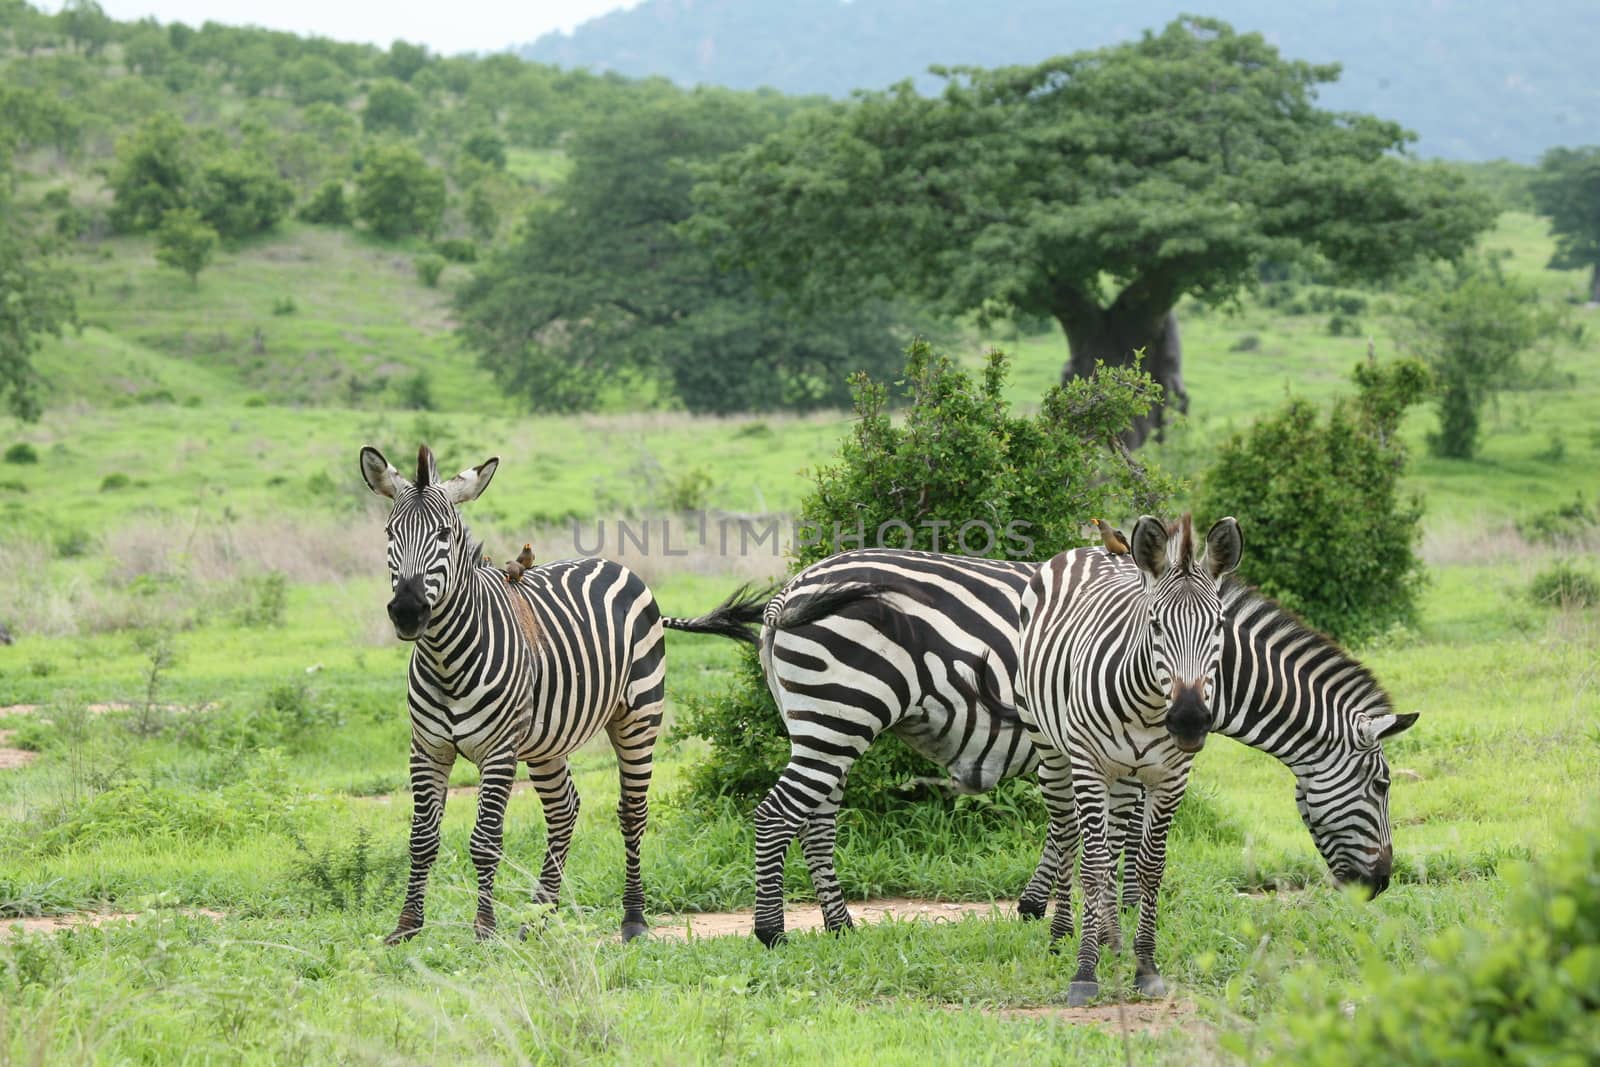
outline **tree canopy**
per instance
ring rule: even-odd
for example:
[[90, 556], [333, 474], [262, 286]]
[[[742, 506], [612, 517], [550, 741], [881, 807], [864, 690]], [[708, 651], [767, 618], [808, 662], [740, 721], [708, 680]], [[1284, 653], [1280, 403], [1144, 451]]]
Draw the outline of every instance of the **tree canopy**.
[[763, 298], [745, 271], [719, 269], [710, 255], [677, 232], [692, 211], [690, 162], [714, 159], [775, 130], [792, 102], [716, 91], [668, 95], [619, 110], [576, 137], [568, 150], [574, 165], [552, 208], [534, 208], [515, 240], [483, 264], [457, 297], [463, 337], [501, 381], [540, 410], [592, 405], [607, 378], [650, 379], [693, 411], [729, 411], [847, 404], [847, 377], [855, 369], [884, 373], [899, 365], [901, 343], [890, 330], [891, 318], [883, 303], [853, 304], [845, 312], [818, 310], [796, 321], [785, 314], [784, 301]]
[[[1170, 393], [1183, 394], [1170, 313], [1182, 295], [1222, 301], [1253, 283], [1259, 262], [1312, 259], [1351, 279], [1386, 278], [1423, 257], [1458, 255], [1491, 222], [1492, 207], [1452, 172], [1396, 156], [1410, 135], [1393, 122], [1317, 109], [1314, 89], [1337, 78], [1339, 68], [1286, 60], [1258, 34], [1239, 34], [1218, 20], [1186, 17], [1135, 42], [1051, 59], [1033, 67], [940, 70], [946, 88], [937, 98], [920, 97], [908, 83], [799, 117], [780, 132], [708, 169], [699, 189], [696, 233], [723, 257], [809, 306], [908, 290], [954, 313], [1010, 309], [1059, 321], [1071, 347], [1066, 376], [1091, 373], [1097, 360], [1125, 366], [1144, 348], [1149, 371]], [[1161, 422], [1158, 408], [1130, 434], [1135, 442]]]
[[1538, 211], [1549, 218], [1558, 245], [1549, 266], [1556, 269], [1591, 269], [1589, 300], [1600, 303], [1600, 145], [1579, 148], [1556, 147], [1545, 153], [1531, 186]]

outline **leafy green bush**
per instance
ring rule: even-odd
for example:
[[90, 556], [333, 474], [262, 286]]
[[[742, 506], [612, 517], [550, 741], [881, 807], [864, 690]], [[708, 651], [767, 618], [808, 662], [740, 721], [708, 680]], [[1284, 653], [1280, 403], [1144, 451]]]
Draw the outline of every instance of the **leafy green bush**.
[[264, 628], [281, 627], [285, 620], [287, 601], [287, 580], [283, 572], [273, 571], [263, 575], [246, 576], [241, 582], [237, 615], [240, 625], [250, 628]]
[[304, 221], [315, 224], [338, 226], [349, 225], [352, 220], [351, 208], [345, 193], [344, 182], [338, 179], [328, 179], [320, 185], [310, 198], [299, 210], [299, 217]]
[[424, 285], [430, 288], [435, 288], [446, 265], [446, 259], [442, 256], [431, 252], [417, 257], [414, 264], [418, 278]]
[[130, 484], [129, 476], [122, 472], [113, 472], [103, 478], [99, 488], [101, 492], [113, 491], [125, 488]]
[[1536, 602], [1548, 606], [1587, 608], [1600, 605], [1600, 581], [1591, 573], [1578, 567], [1568, 560], [1558, 560], [1535, 576], [1529, 587], [1529, 596]]
[[[1117, 435], [1156, 401], [1160, 388], [1135, 369], [1102, 368], [1096, 376], [1051, 389], [1036, 416], [1013, 415], [1001, 393], [1008, 365], [1004, 354], [991, 352], [980, 382], [920, 341], [910, 347], [903, 384], [910, 407], [899, 424], [890, 418], [888, 388], [858, 374], [852, 382], [858, 422], [833, 463], [817, 471], [815, 488], [802, 504], [797, 562], [801, 567], [836, 551], [835, 533], [875, 545], [879, 529], [898, 522], [911, 531], [911, 548], [963, 551], [963, 524], [980, 518], [994, 537], [966, 530], [965, 550], [974, 555], [1039, 559], [1083, 543], [1079, 529], [1090, 516], [1158, 511], [1172, 488], [1169, 478], [1135, 462], [1117, 443]], [[689, 775], [688, 794], [698, 804], [723, 795], [752, 805], [774, 784], [787, 761], [789, 749], [785, 728], [752, 649], [744, 656], [728, 691], [689, 702], [670, 737], [707, 740], [712, 751]], [[944, 773], [890, 735], [875, 742], [854, 766], [847, 782], [846, 805], [877, 810], [905, 801], [907, 783], [920, 778], [943, 779]], [[900, 544], [897, 527], [888, 540]]]
[[37, 451], [29, 442], [18, 442], [7, 448], [4, 454], [4, 461], [13, 464], [37, 464], [39, 459]]
[[1584, 502], [1581, 493], [1570, 503], [1536, 513], [1517, 523], [1518, 530], [1523, 538], [1531, 542], [1550, 544], [1584, 537], [1600, 525], [1600, 514]]
[[420, 153], [409, 145], [390, 143], [374, 145], [365, 153], [358, 178], [355, 208], [357, 216], [381, 237], [391, 239], [411, 234], [429, 234], [438, 224], [446, 204], [446, 184], [443, 174], [430, 167]]
[[227, 152], [210, 159], [201, 168], [193, 191], [192, 202], [201, 218], [224, 239], [235, 240], [270, 230], [284, 217], [295, 199], [291, 186], [279, 176], [275, 167], [259, 157], [237, 152]]
[[453, 237], [434, 242], [433, 250], [448, 261], [464, 264], [477, 262], [477, 245], [471, 239]]
[[1429, 380], [1425, 368], [1410, 359], [1382, 365], [1369, 362], [1355, 367], [1356, 397], [1337, 400], [1324, 416], [1311, 402], [1296, 397], [1223, 443], [1204, 478], [1195, 510], [1206, 516], [1236, 515], [1248, 543], [1241, 574], [1319, 628], [1344, 641], [1357, 642], [1387, 631], [1394, 623], [1413, 623], [1423, 569], [1414, 547], [1420, 535], [1421, 501], [1400, 491], [1406, 452], [1396, 432], [1405, 409], [1421, 400]]
[[198, 273], [209, 263], [218, 242], [218, 233], [192, 209], [184, 208], [168, 212], [157, 231], [155, 258], [160, 264], [180, 270], [189, 276], [191, 285], [197, 284]]
[[[1484, 1065], [1576, 1065], [1592, 1063], [1600, 1042], [1600, 849], [1600, 826], [1592, 818], [1535, 868], [1510, 873], [1516, 881], [1502, 918], [1493, 925], [1451, 930], [1434, 941], [1421, 965], [1406, 974], [1374, 967], [1351, 1014], [1347, 1014], [1347, 991], [1314, 966], [1299, 973], [1288, 984], [1292, 996], [1273, 1050], [1275, 1061], [1317, 1066], [1349, 1063]], [[1247, 1056], [1246, 1042], [1238, 1035], [1225, 1035], [1224, 1046]]]

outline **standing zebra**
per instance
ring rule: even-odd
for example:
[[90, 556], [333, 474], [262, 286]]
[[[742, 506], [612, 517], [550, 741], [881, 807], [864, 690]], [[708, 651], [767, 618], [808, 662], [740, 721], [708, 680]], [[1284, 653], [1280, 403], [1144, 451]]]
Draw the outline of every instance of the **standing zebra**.
[[[769, 946], [783, 938], [782, 855], [798, 832], [828, 930], [852, 925], [832, 862], [837, 810], [850, 766], [882, 731], [893, 731], [923, 755], [948, 769], [957, 790], [974, 793], [992, 788], [1003, 778], [1037, 769], [1051, 821], [1047, 845], [1017, 907], [1025, 917], [1042, 917], [1054, 891], [1058, 898], [1053, 934], [1069, 932], [1070, 859], [1077, 849], [1077, 825], [1069, 781], [1044, 764], [1021, 724], [990, 712], [959, 679], [970, 677], [1002, 703], [1009, 702], [1016, 669], [1021, 596], [1041, 564], [887, 549], [864, 549], [837, 554], [802, 570], [771, 600], [765, 612], [760, 649], [765, 676], [791, 736], [791, 760], [756, 811], [756, 936]], [[1391, 865], [1387, 766], [1379, 742], [1408, 728], [1417, 716], [1391, 714], [1389, 699], [1368, 672], [1334, 645], [1232, 576], [1224, 584], [1225, 625], [1215, 687], [1212, 730], [1272, 754], [1295, 773], [1298, 809], [1336, 880], [1367, 885], [1375, 894], [1387, 885]], [[1138, 786], [1123, 781], [1114, 795], [1126, 810], [1138, 801]]]
[[[388, 563], [394, 595], [386, 608], [399, 639], [413, 643], [407, 695], [411, 723], [410, 772], [413, 806], [410, 873], [400, 918], [387, 943], [412, 938], [423, 926], [425, 883], [438, 851], [449, 772], [459, 753], [480, 767], [477, 817], [469, 844], [479, 886], [474, 931], [481, 940], [496, 929], [492, 888], [502, 849], [504, 813], [518, 762], [526, 763], [546, 817], [548, 841], [536, 899], [555, 904], [580, 803], [568, 767], [568, 756], [604, 728], [617, 756], [620, 779], [619, 815], [625, 847], [622, 935], [626, 941], [646, 932], [639, 854], [664, 692], [663, 627], [747, 639], [762, 607], [741, 590], [713, 612], [695, 619], [663, 618], [644, 582], [620, 564], [598, 559], [563, 560], [530, 569], [513, 585], [499, 569], [482, 564], [483, 550], [464, 525], [456, 506], [481, 496], [496, 471], [497, 458], [440, 482], [432, 452], [419, 448], [415, 481], [408, 481], [373, 447], [362, 448], [359, 462], [366, 485], [394, 503], [386, 526]], [[517, 619], [524, 613], [532, 618], [532, 636]]]
[[1142, 783], [1147, 798], [1137, 855], [1139, 917], [1135, 943], [1137, 989], [1147, 995], [1164, 995], [1164, 985], [1154, 962], [1157, 897], [1164, 870], [1167, 831], [1185, 792], [1193, 755], [1202, 747], [1211, 722], [1209, 703], [1224, 629], [1221, 581], [1237, 567], [1244, 546], [1235, 520], [1221, 519], [1208, 533], [1203, 556], [1196, 556], [1190, 517], [1170, 528], [1151, 516], [1140, 517], [1131, 536], [1131, 557], [1082, 548], [1056, 555], [1034, 574], [1022, 599], [1015, 709], [1047, 766], [1069, 773], [1080, 841], [1084, 907], [1076, 975], [1069, 988], [1069, 1006], [1080, 1006], [1099, 993], [1096, 972], [1101, 942], [1121, 944], [1111, 881], [1112, 849], [1108, 827], [1112, 785], [1129, 777]]

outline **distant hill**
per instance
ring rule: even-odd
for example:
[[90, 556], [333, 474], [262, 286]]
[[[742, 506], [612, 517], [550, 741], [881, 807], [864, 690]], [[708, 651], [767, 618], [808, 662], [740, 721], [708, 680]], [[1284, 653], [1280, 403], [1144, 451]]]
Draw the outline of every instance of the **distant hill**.
[[585, 22], [570, 35], [551, 33], [519, 49], [524, 59], [638, 75], [661, 75], [681, 84], [705, 83], [839, 96], [915, 76], [924, 90], [939, 84], [924, 74], [929, 65], [1007, 66], [1127, 40], [1187, 12], [1216, 15], [1242, 30], [1260, 31], [1289, 57], [1344, 64], [1344, 77], [1322, 95], [1326, 107], [1368, 112], [1400, 121], [1421, 135], [1417, 150], [1421, 155], [1468, 160], [1507, 158], [1530, 163], [1549, 146], [1600, 141], [1600, 5], [1591, 0], [1538, 0], [1525, 4], [1488, 4], [1470, 0], [1311, 0], [1293, 5], [1270, 0], [1220, 0], [1198, 5], [1188, 0], [1122, 0], [1113, 4], [1039, 0], [647, 0], [637, 7]]

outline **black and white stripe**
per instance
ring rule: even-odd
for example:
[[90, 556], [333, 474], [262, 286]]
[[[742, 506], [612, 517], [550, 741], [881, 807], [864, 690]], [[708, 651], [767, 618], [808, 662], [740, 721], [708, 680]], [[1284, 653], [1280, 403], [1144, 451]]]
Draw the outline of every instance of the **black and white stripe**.
[[[646, 931], [639, 853], [664, 693], [663, 627], [739, 636], [760, 608], [737, 594], [716, 611], [697, 619], [663, 619], [645, 582], [620, 564], [598, 559], [558, 561], [525, 571], [514, 584], [498, 569], [482, 564], [482, 546], [468, 533], [456, 507], [482, 494], [497, 468], [497, 459], [440, 482], [431, 453], [423, 447], [414, 481], [405, 480], [376, 449], [362, 449], [360, 466], [369, 487], [394, 501], [386, 528], [393, 598], [387, 607], [399, 638], [415, 642], [408, 675], [408, 701], [412, 731], [410, 769], [413, 802], [410, 878], [392, 943], [414, 936], [423, 926], [426, 879], [437, 854], [449, 772], [459, 753], [479, 766], [481, 778], [471, 852], [479, 883], [475, 933], [486, 938], [496, 929], [492, 890], [502, 846], [504, 814], [518, 763], [525, 763], [546, 815], [547, 841], [537, 900], [554, 904], [580, 803], [567, 763], [570, 754], [604, 729], [617, 756], [620, 780], [619, 816], [625, 848], [622, 934], [627, 940]], [[530, 643], [518, 618], [519, 611], [530, 613], [536, 636]]]
[[[1001, 778], [1037, 769], [1050, 818], [1048, 841], [1018, 906], [1024, 916], [1041, 917], [1058, 885], [1057, 928], [1070, 931], [1070, 862], [1078, 847], [1077, 822], [1067, 773], [1040, 764], [1038, 752], [1020, 723], [998, 715], [969, 696], [975, 686], [1008, 703], [1016, 670], [1021, 598], [1040, 563], [992, 560], [897, 550], [857, 550], [830, 557], [797, 574], [766, 607], [760, 648], [766, 678], [791, 733], [791, 761], [756, 813], [756, 934], [769, 945], [783, 934], [782, 859], [788, 843], [798, 833], [828, 929], [851, 925], [832, 861], [837, 808], [850, 765], [883, 730], [893, 730], [951, 772], [954, 786], [967, 791], [992, 788]], [[1296, 774], [1302, 817], [1337, 878], [1381, 887], [1388, 879], [1387, 767], [1377, 741], [1410, 725], [1415, 715], [1393, 716], [1386, 696], [1359, 663], [1231, 576], [1222, 586], [1226, 621], [1216, 677], [1213, 730], [1262, 749], [1287, 763]], [[1135, 782], [1119, 782], [1112, 795], [1119, 811], [1136, 815], [1141, 792]]]

